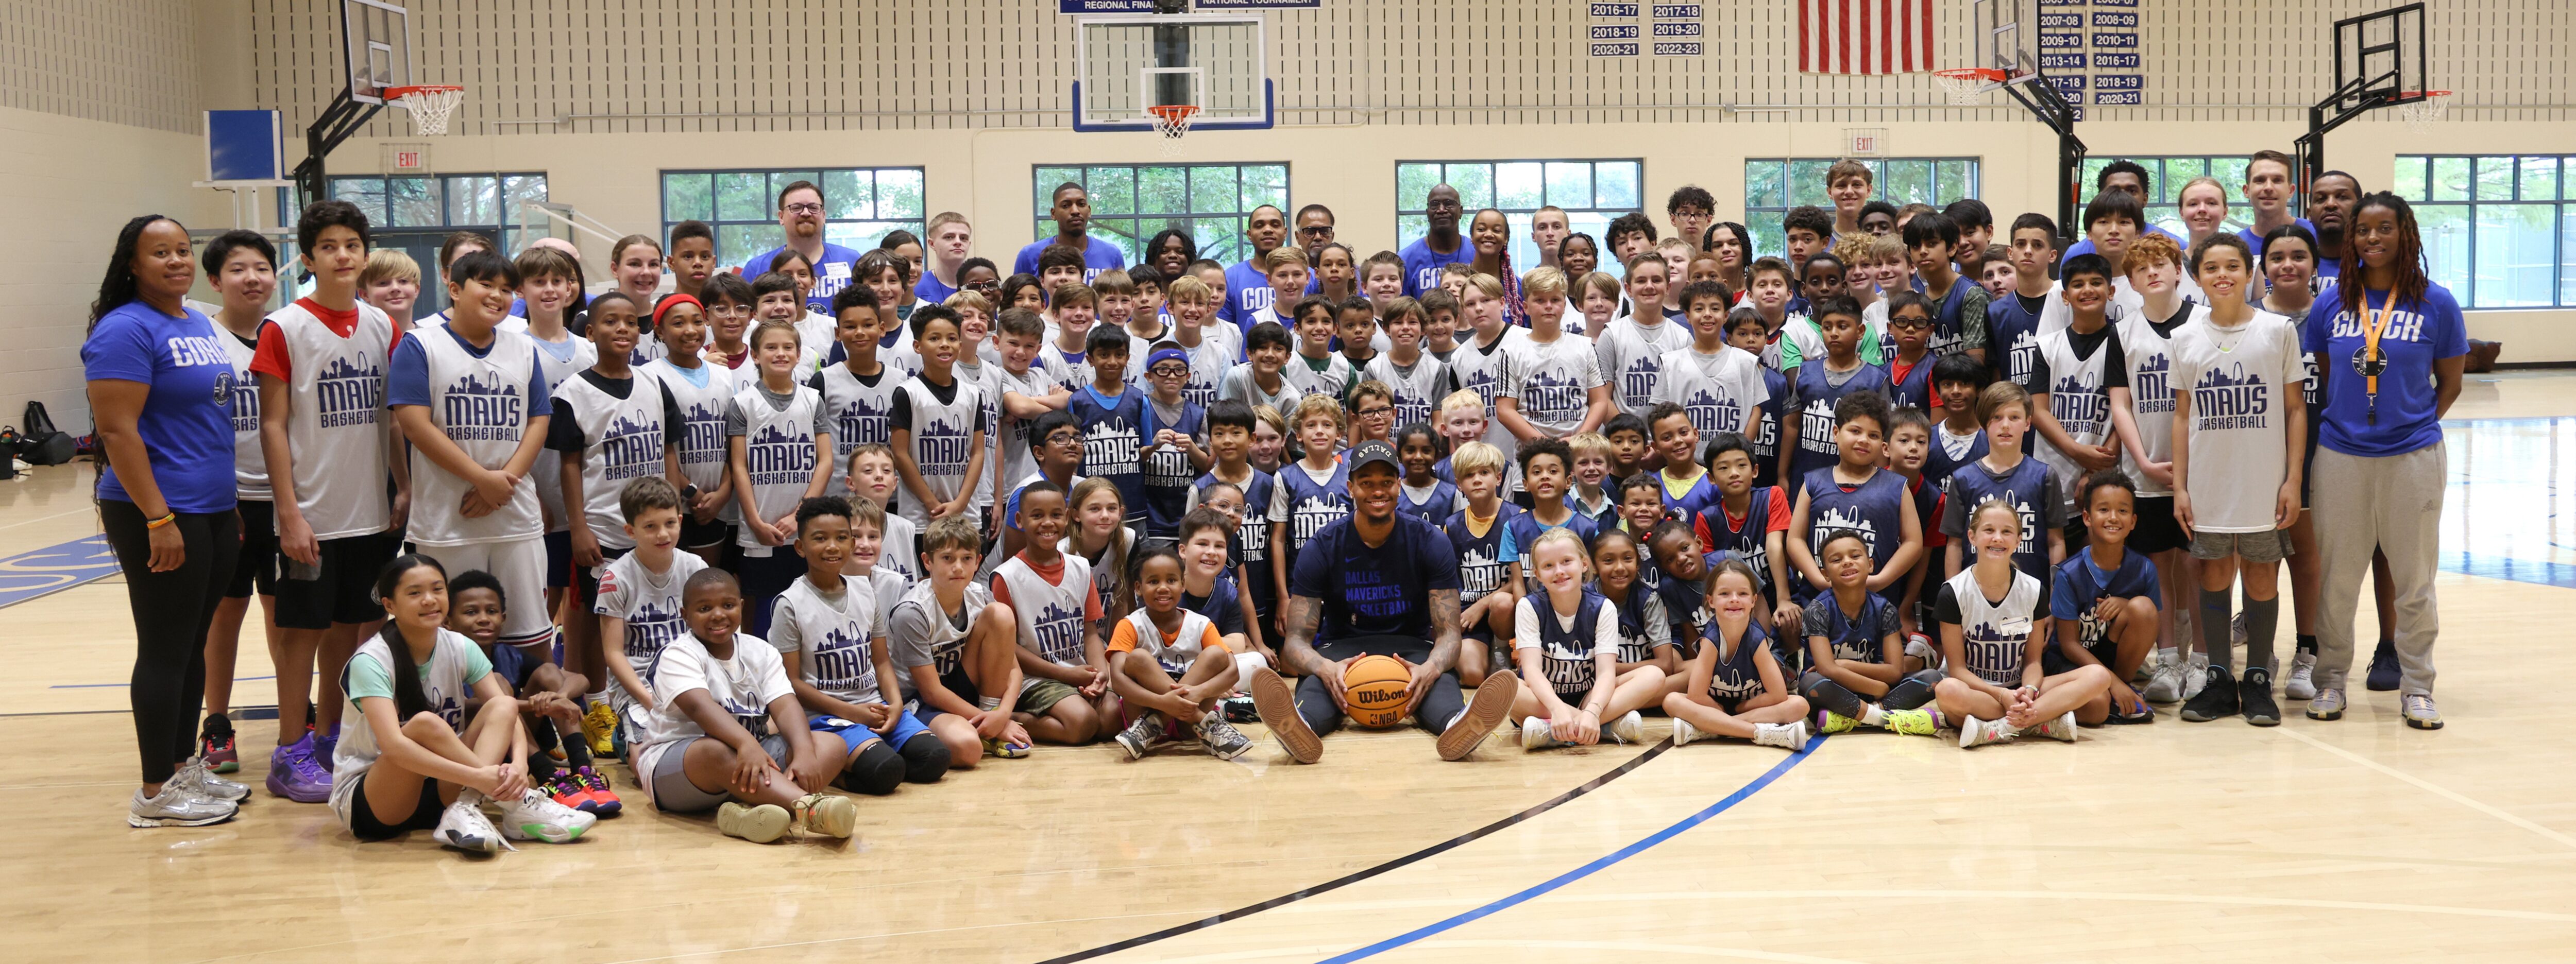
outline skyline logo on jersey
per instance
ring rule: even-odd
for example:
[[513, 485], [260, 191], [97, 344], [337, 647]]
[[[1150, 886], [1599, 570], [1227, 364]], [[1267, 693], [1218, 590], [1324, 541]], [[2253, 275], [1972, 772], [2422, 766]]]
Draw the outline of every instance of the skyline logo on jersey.
[[1858, 534], [1864, 541], [1873, 559], [1879, 559], [1877, 535], [1874, 524], [1863, 512], [1860, 506], [1832, 505], [1818, 507], [1810, 505], [1816, 513], [1811, 523], [1811, 553], [1821, 559], [1823, 552], [1823, 541], [1835, 534], [1836, 530], [1849, 530]]
[[1588, 638], [1577, 640], [1574, 633], [1550, 633], [1544, 649], [1546, 660], [1545, 674], [1550, 684], [1561, 693], [1587, 688], [1593, 681], [1597, 670]]
[[1120, 477], [1137, 475], [1141, 470], [1139, 455], [1140, 443], [1136, 429], [1123, 418], [1111, 418], [1085, 427], [1082, 474], [1094, 477]]
[[1266, 563], [1270, 539], [1269, 524], [1265, 513], [1257, 515], [1248, 515], [1237, 527], [1237, 541], [1240, 559], [1246, 563]]
[[255, 433], [259, 431], [261, 410], [259, 390], [255, 380], [235, 379], [228, 372], [219, 382], [218, 391], [227, 396], [233, 430], [237, 433]]
[[2022, 654], [2028, 640], [2006, 637], [1990, 623], [1982, 621], [1963, 634], [1964, 657], [1971, 672], [1989, 684], [2006, 687], [2016, 687], [2022, 684], [2021, 672]]
[[745, 463], [751, 484], [756, 487], [767, 486], [803, 485], [809, 481], [816, 462], [813, 438], [789, 434], [771, 423], [747, 439]]
[[[1499, 539], [1489, 538], [1484, 540], [1462, 541], [1459, 553], [1461, 586], [1460, 595], [1462, 604], [1470, 603], [1500, 588], [1507, 573], [1507, 564], [1498, 561]], [[1488, 536], [1502, 529], [1502, 521], [1498, 519]]]
[[2072, 375], [2056, 378], [2050, 394], [2051, 413], [2069, 436], [2079, 441], [2101, 437], [2109, 416], [2110, 403], [2107, 394], [2098, 383], [2088, 385], [2085, 380]]
[[1619, 376], [1622, 396], [1621, 407], [1627, 410], [1642, 410], [1650, 406], [1662, 373], [1660, 359], [1641, 352], [1637, 357], [1631, 358]]
[[606, 427], [597, 443], [603, 481], [621, 482], [661, 473], [663, 466], [664, 441], [662, 424], [658, 418], [648, 422], [637, 422], [621, 413]]
[[[686, 629], [676, 596], [647, 601], [636, 607], [626, 621], [624, 652], [635, 666], [648, 666], [669, 643], [678, 638]], [[617, 591], [616, 579], [604, 569], [599, 583], [602, 596]]]
[[[1731, 701], [1741, 701], [1759, 694], [1763, 688], [1758, 672], [1754, 671], [1751, 656], [1746, 647], [1762, 645], [1748, 629], [1746, 636], [1738, 642], [1737, 656], [1743, 657], [1741, 664], [1721, 658], [1711, 676], [1707, 692], [1712, 699]], [[1703, 643], [1723, 650], [1723, 642], [1718, 637], [1721, 631], [1713, 621], [1702, 633]]]
[[1809, 401], [1801, 411], [1801, 449], [1808, 452], [1829, 455], [1839, 455], [1839, 450], [1834, 438], [1835, 430], [1834, 401], [1820, 398]]
[[813, 673], [816, 688], [831, 692], [863, 696], [876, 689], [875, 668], [866, 636], [855, 620], [842, 619], [838, 621], [812, 641]]
[[1554, 424], [1569, 424], [1582, 421], [1587, 405], [1588, 389], [1571, 379], [1551, 372], [1542, 371], [1528, 376], [1519, 387], [1520, 408], [1529, 421]]
[[2216, 431], [2267, 428], [2270, 411], [2270, 387], [2256, 374], [2247, 372], [2242, 363], [2236, 363], [2226, 373], [2214, 368], [2205, 373], [2192, 391], [2194, 426], [2195, 431]]
[[1292, 545], [1301, 547], [1328, 526], [1348, 516], [1351, 510], [1347, 500], [1318, 495], [1309, 495], [1297, 502], [1292, 509]]
[[525, 414], [525, 403], [516, 386], [498, 382], [487, 382], [481, 376], [489, 372], [469, 372], [448, 386], [440, 396], [442, 430], [450, 440], [460, 442], [487, 441], [515, 441], [519, 439]]
[[2135, 413], [2139, 415], [2170, 415], [2175, 409], [2175, 392], [2170, 389], [2172, 358], [2169, 350], [2157, 347], [2152, 355], [2134, 370], [2130, 384]]
[[1078, 601], [1047, 600], [1032, 616], [1030, 622], [1033, 646], [1043, 658], [1063, 666], [1079, 666], [1085, 662], [1083, 631], [1084, 610]]
[[1161, 445], [1144, 454], [1142, 469], [1147, 487], [1165, 489], [1187, 489], [1193, 479], [1192, 470], [1185, 451], [1177, 445]]
[[334, 357], [320, 370], [315, 384], [316, 410], [319, 427], [330, 428], [378, 424], [378, 414], [383, 408], [384, 378], [382, 368], [371, 359], [360, 359], [367, 364], [354, 366], [346, 357]]
[[962, 478], [974, 448], [971, 433], [954, 418], [939, 418], [913, 431], [914, 454], [920, 471], [925, 477]]
[[1713, 438], [1717, 432], [1740, 432], [1742, 427], [1742, 407], [1738, 398], [1724, 386], [1714, 381], [1702, 379], [1683, 400], [1687, 418], [1703, 438]]
[[2007, 366], [2006, 371], [2008, 379], [2018, 384], [2026, 382], [2034, 367], [2038, 354], [2038, 344], [2035, 332], [2031, 330], [2021, 330], [2016, 333], [2008, 348]]
[[853, 397], [834, 414], [833, 421], [836, 451], [844, 458], [851, 449], [864, 444], [885, 444], [890, 442], [890, 410], [882, 398], [862, 394]]
[[686, 409], [683, 413], [684, 419], [681, 460], [684, 465], [720, 464], [726, 456], [726, 441], [724, 433], [724, 415], [718, 402], [702, 402]]

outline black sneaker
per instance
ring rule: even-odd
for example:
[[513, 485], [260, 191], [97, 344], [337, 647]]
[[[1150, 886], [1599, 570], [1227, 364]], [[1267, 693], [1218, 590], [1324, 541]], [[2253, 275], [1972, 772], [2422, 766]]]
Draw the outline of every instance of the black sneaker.
[[2232, 675], [2225, 666], [2211, 665], [2207, 671], [2207, 682], [2196, 695], [2186, 702], [2180, 712], [2181, 719], [2193, 722], [2205, 722], [2237, 714], [2239, 693]]
[[2399, 688], [2401, 680], [2400, 666], [2391, 640], [2382, 640], [2377, 644], [2366, 679], [2366, 689], [2373, 691], [2393, 691]]
[[1250, 694], [1237, 692], [1219, 700], [1226, 721], [1230, 723], [1240, 723], [1259, 722], [1259, 712]]
[[2242, 713], [2249, 725], [2269, 727], [2279, 725], [2281, 718], [2280, 710], [2272, 694], [2272, 675], [2267, 667], [2250, 667], [2238, 687]]

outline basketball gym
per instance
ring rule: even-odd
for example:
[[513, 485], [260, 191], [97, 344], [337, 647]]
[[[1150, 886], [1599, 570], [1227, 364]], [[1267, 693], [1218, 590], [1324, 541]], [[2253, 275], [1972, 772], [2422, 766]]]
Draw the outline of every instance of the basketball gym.
[[[1252, 208], [1329, 205], [1339, 240], [1366, 254], [1420, 238], [1432, 184], [1508, 215], [1516, 265], [1536, 265], [1531, 213], [1555, 205], [1584, 233], [1696, 184], [1776, 254], [1784, 210], [1825, 200], [1823, 168], [1857, 158], [1892, 204], [1983, 199], [2000, 223], [2032, 210], [2069, 225], [2113, 160], [2149, 170], [2149, 220], [2177, 225], [2176, 187], [2204, 173], [2227, 185], [2237, 229], [2246, 156], [2270, 148], [2415, 203], [2432, 279], [2456, 294], [2473, 338], [2502, 346], [2447, 413], [2438, 592], [2443, 730], [2403, 727], [2395, 693], [2354, 691], [2341, 721], [2177, 720], [1976, 749], [1858, 729], [1789, 752], [1727, 740], [1673, 746], [1657, 716], [1642, 743], [1524, 752], [1507, 730], [1453, 764], [1413, 729], [1338, 732], [1320, 764], [1296, 765], [1262, 731], [1242, 758], [1048, 746], [862, 804], [855, 837], [753, 846], [643, 804], [622, 764], [610, 776], [630, 804], [573, 845], [470, 858], [424, 840], [358, 845], [326, 809], [254, 793], [229, 824], [133, 831], [115, 819], [134, 783], [127, 592], [102, 541], [89, 457], [1, 481], [0, 795], [27, 824], [0, 844], [0, 916], [14, 960], [1069, 961], [1725, 961], [2576, 960], [2576, 769], [2541, 725], [2575, 668], [2576, 517], [2562, 511], [2576, 441], [2576, 23], [2551, 0], [2283, 0], [1988, 0], [1435, 3], [1399, 0], [1023, 0], [695, 5], [630, 0], [528, 5], [476, 0], [0, 0], [0, 163], [17, 200], [0, 208], [6, 413], [36, 400], [73, 436], [89, 423], [78, 346], [117, 227], [135, 214], [167, 213], [202, 239], [236, 226], [268, 233], [293, 261], [293, 215], [304, 199], [349, 198], [375, 218], [375, 243], [414, 253], [432, 306], [439, 238], [474, 229], [513, 253], [544, 237], [572, 243], [599, 291], [614, 239], [706, 220], [726, 266], [777, 243], [776, 189], [801, 179], [826, 187], [830, 240], [861, 248], [946, 210], [972, 221], [975, 254], [997, 260], [1049, 232], [1049, 191], [1070, 180], [1091, 192], [1094, 231], [1128, 250], [1167, 226], [1193, 233], [1203, 257], [1239, 262]], [[235, 669], [244, 781], [256, 785], [276, 723], [255, 623]], [[2366, 664], [2378, 618], [2363, 592], [2356, 659]]]

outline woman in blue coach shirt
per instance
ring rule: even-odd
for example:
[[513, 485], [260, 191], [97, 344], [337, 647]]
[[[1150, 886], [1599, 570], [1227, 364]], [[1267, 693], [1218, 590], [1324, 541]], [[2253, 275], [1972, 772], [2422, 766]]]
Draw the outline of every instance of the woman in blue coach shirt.
[[2306, 711], [2310, 719], [2338, 720], [2346, 707], [2346, 682], [2353, 655], [2355, 609], [2361, 584], [2369, 575], [2374, 547], [2384, 550], [2395, 590], [2395, 646], [2401, 671], [2402, 718], [2414, 729], [2438, 729], [2443, 723], [2431, 695], [2435, 674], [2430, 654], [2438, 631], [2433, 581], [2437, 565], [2437, 534], [2446, 480], [2446, 459], [2440, 418], [2459, 395], [2467, 344], [2462, 313], [2450, 292], [2427, 279], [2418, 224], [2407, 202], [2391, 193], [2374, 193], [2357, 202], [2348, 231], [2346, 268], [2339, 281], [2321, 292], [2304, 325], [2303, 348], [2316, 357], [2325, 403], [2311, 483], [2311, 503], [2322, 562], [2316, 695]]
[[99, 445], [108, 465], [99, 472], [96, 495], [103, 528], [125, 574], [136, 635], [136, 652], [129, 692], [143, 779], [130, 804], [130, 826], [198, 826], [229, 820], [248, 788], [215, 777], [191, 755], [205, 670], [202, 641], [230, 577], [240, 542], [229, 408], [234, 372], [216, 323], [183, 303], [196, 277], [190, 238], [179, 222], [148, 214], [123, 226], [93, 309], [82, 358]]

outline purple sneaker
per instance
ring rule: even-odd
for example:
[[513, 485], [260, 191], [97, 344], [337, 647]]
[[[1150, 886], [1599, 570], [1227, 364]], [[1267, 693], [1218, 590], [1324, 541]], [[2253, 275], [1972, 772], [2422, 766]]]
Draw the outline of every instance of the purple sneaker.
[[340, 730], [335, 725], [327, 735], [317, 730], [307, 735], [310, 742], [312, 760], [327, 774], [336, 764], [336, 746], [340, 736]]
[[272, 752], [266, 786], [271, 794], [300, 803], [321, 803], [328, 799], [331, 787], [331, 773], [316, 764], [313, 754], [312, 737], [308, 735], [295, 743], [278, 748]]

